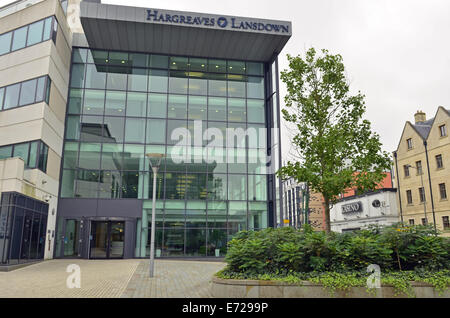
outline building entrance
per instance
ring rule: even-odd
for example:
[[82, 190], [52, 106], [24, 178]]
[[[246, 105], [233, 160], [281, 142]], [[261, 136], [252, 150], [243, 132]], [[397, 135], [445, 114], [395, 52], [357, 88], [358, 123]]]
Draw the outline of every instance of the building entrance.
[[114, 259], [123, 258], [124, 252], [124, 222], [110, 221], [91, 221], [90, 248], [90, 259]]

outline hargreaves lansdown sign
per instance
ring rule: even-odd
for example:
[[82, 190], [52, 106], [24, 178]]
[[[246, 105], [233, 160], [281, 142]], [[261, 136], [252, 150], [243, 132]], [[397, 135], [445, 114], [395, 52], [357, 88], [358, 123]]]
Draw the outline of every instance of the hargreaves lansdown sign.
[[180, 14], [165, 13], [158, 10], [147, 9], [147, 21], [163, 23], [179, 24], [209, 27], [218, 27], [222, 29], [237, 30], [244, 30], [257, 31], [271, 33], [290, 33], [290, 26], [285, 24], [273, 23], [251, 20], [241, 20], [242, 18], [231, 17], [199, 16]]

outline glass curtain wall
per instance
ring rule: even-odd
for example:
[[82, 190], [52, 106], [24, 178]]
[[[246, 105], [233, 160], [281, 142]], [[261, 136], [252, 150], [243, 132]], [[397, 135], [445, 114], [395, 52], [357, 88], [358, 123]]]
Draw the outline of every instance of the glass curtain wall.
[[0, 265], [12, 265], [30, 262], [44, 258], [44, 252], [47, 224], [48, 208], [48, 204], [23, 195], [15, 192], [4, 192], [1, 197], [0, 210]]
[[[259, 63], [93, 50], [74, 48], [66, 127], [61, 188], [61, 198], [142, 199], [144, 208], [137, 227], [136, 257], [149, 256], [151, 209], [153, 186], [153, 176], [146, 153], [163, 153], [165, 157], [159, 170], [156, 189], [157, 209], [156, 220], [157, 256], [223, 256], [229, 237], [240, 230], [267, 228], [268, 215], [268, 182], [265, 159], [267, 152], [264, 65]], [[190, 134], [184, 137], [187, 146], [179, 147], [179, 128], [185, 128]], [[223, 148], [207, 148], [211, 142], [219, 143]], [[182, 162], [177, 159], [187, 154], [190, 160]], [[227, 136], [227, 129], [233, 129], [231, 134]]]

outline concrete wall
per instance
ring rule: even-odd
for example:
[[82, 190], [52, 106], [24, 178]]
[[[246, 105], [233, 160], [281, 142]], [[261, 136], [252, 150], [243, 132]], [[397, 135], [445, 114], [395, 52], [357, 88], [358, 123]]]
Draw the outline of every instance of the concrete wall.
[[[47, 227], [50, 231], [55, 231], [58, 189], [61, 159], [63, 148], [64, 126], [68, 92], [71, 52], [72, 34], [63, 10], [58, 0], [45, 0], [0, 19], [0, 29], [3, 33], [34, 22], [50, 16], [55, 16], [58, 22], [56, 43], [50, 40], [0, 56], [0, 87], [42, 76], [49, 75], [52, 81], [50, 93], [49, 105], [43, 102], [26, 106], [0, 111], [0, 146], [41, 139], [49, 146], [47, 173], [34, 169], [30, 170], [22, 168], [18, 162], [18, 158], [3, 160], [0, 169], [0, 191], [16, 191], [40, 200], [45, 196], [49, 198], [49, 214]], [[51, 233], [46, 239], [45, 258], [50, 258], [53, 254], [53, 238]]]
[[[303, 282], [301, 286], [271, 281], [239, 280], [226, 280], [212, 277], [212, 294], [214, 298], [334, 298], [405, 298], [408, 296], [403, 294], [396, 296], [393, 286], [383, 286], [375, 291], [375, 296], [366, 292], [366, 287], [357, 287], [351, 288], [346, 292], [337, 290], [333, 295], [321, 285], [318, 285], [307, 281]], [[442, 296], [431, 286], [421, 283], [412, 282], [413, 291], [417, 298], [450, 298], [450, 290], [447, 289]]]
[[[339, 232], [346, 229], [364, 228], [371, 224], [382, 225], [390, 225], [398, 222], [398, 212], [396, 198], [396, 192], [385, 191], [374, 193], [356, 197], [352, 199], [344, 200], [335, 204], [332, 208], [330, 214], [332, 231]], [[362, 202], [362, 211], [360, 212], [342, 213], [342, 206], [358, 202]], [[374, 200], [379, 200], [381, 205], [381, 206], [377, 208], [372, 205]]]

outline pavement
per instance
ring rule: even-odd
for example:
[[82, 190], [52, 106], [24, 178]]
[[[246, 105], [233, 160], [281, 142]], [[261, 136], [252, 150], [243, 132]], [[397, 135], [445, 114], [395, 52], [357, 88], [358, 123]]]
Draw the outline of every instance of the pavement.
[[50, 260], [35, 264], [9, 272], [0, 272], [0, 298], [130, 298], [211, 298], [211, 277], [218, 271], [224, 267], [226, 263], [218, 262], [175, 260], [155, 260], [155, 274], [154, 278], [149, 278], [149, 261], [136, 259], [122, 260], [89, 260], [74, 259], [70, 260]]

